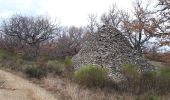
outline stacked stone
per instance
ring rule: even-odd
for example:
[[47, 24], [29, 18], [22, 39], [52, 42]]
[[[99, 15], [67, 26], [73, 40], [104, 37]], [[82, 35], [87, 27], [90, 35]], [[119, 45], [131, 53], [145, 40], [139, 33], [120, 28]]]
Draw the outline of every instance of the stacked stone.
[[129, 42], [125, 36], [119, 31], [111, 26], [102, 26], [97, 33], [90, 35], [86, 42], [84, 43], [82, 48], [77, 55], [75, 55], [72, 59], [73, 65], [75, 70], [79, 69], [81, 66], [90, 64], [100, 66], [109, 69], [108, 71], [108, 75], [113, 81], [118, 82], [124, 80], [124, 76], [121, 72], [122, 68], [124, 64], [131, 64], [136, 65], [138, 73], [146, 72], [155, 70], [154, 69], [154, 66], [150, 64], [147, 60], [140, 56], [138, 52], [132, 49]]

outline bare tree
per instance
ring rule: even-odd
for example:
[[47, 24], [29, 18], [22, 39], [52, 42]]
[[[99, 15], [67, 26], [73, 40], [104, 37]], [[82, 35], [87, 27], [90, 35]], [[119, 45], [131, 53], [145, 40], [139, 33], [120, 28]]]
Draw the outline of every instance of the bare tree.
[[101, 16], [101, 20], [102, 24], [106, 25], [110, 25], [115, 27], [118, 28], [120, 24], [121, 20], [120, 14], [122, 13], [120, 13], [121, 11], [117, 9], [116, 5], [113, 5], [109, 10], [109, 12], [105, 13]]
[[97, 16], [93, 14], [90, 14], [88, 17], [88, 22], [89, 22], [87, 26], [87, 27], [89, 31], [89, 33], [95, 33], [97, 30], [99, 26], [98, 22], [97, 21]]
[[36, 17], [26, 16], [19, 15], [15, 15], [13, 16], [7, 20], [4, 20], [1, 27], [1, 30], [5, 35], [16, 38], [20, 41], [24, 42], [25, 44], [30, 46], [30, 47], [34, 48], [35, 52], [34, 52], [36, 56], [38, 54], [38, 50], [40, 46], [40, 44], [44, 41], [54, 38], [54, 37], [57, 33], [58, 29], [57, 25], [53, 24], [49, 19], [41, 16]]
[[170, 9], [170, 1], [168, 0], [157, 0], [159, 1], [158, 6], [161, 6], [161, 10], [159, 11], [164, 11]]
[[73, 26], [72, 26], [68, 28], [63, 28], [61, 33], [58, 38], [56, 44], [57, 50], [55, 50], [59, 53], [57, 55], [61, 57], [72, 56], [76, 54], [81, 48], [82, 44], [84, 41], [84, 36], [86, 32], [84, 29], [86, 29], [81, 27], [80, 28]]

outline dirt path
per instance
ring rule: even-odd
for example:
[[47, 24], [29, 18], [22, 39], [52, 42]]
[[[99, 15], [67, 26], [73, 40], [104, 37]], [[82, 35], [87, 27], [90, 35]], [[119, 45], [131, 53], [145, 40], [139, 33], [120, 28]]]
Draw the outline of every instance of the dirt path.
[[41, 88], [42, 87], [37, 86], [34, 84], [29, 82], [29, 81], [22, 78], [16, 75], [12, 74], [11, 73], [0, 70], [0, 100], [58, 100], [55, 97], [48, 92]]

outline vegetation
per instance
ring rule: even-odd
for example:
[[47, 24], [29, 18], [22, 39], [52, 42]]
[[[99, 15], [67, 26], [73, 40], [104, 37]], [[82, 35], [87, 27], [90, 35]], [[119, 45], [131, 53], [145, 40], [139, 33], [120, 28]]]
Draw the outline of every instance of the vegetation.
[[[129, 80], [124, 84], [126, 88], [121, 88], [117, 83], [116, 87], [117, 87], [116, 91], [126, 92], [137, 93], [141, 94], [147, 92], [151, 95], [158, 95], [162, 94], [169, 93], [170, 88], [170, 68], [165, 64], [159, 63], [155, 63], [151, 62], [156, 65], [154, 66], [159, 66], [155, 72], [151, 72], [141, 73], [139, 74], [136, 68], [136, 65], [130, 64], [124, 64], [122, 68], [122, 71], [127, 78]], [[72, 77], [72, 70], [70, 70], [71, 66], [72, 66], [71, 59], [67, 58], [62, 60], [55, 60], [47, 59], [47, 57], [37, 57], [36, 60], [31, 61], [23, 59], [22, 57], [12, 53], [1, 50], [0, 54], [4, 56], [5, 54], [6, 59], [0, 59], [2, 60], [0, 65], [2, 68], [9, 69], [16, 71], [22, 72], [28, 76], [29, 78], [33, 78], [40, 79], [50, 74], [62, 76], [69, 79]], [[110, 85], [104, 83], [108, 82], [106, 69], [100, 68], [99, 66], [91, 65], [86, 65], [81, 68], [73, 73], [73, 78], [79, 83], [88, 86], [104, 86]]]
[[[135, 97], [141, 95], [145, 95], [143, 100], [159, 100], [159, 97], [170, 93], [170, 52], [161, 53], [159, 48], [166, 45], [170, 46], [169, 35], [170, 37], [169, 22], [170, 13], [166, 13], [170, 11], [170, 2], [167, 0], [158, 0], [157, 6], [156, 4], [157, 9], [149, 9], [151, 4], [143, 5], [142, 0], [140, 1], [136, 0], [134, 4], [133, 12], [121, 11], [114, 6], [108, 12], [103, 14], [100, 19], [101, 19], [99, 23], [94, 15], [89, 16], [90, 21], [88, 27], [77, 27], [73, 26], [69, 27], [61, 26], [57, 24], [53, 24], [50, 19], [42, 16], [32, 16], [14, 15], [7, 19], [3, 20], [0, 26], [1, 33], [0, 42], [0, 67], [4, 69], [9, 69], [16, 72], [21, 72], [26, 75], [30, 78], [35, 78], [38, 80], [51, 75], [57, 77], [62, 77], [64, 81], [67, 80], [68, 84], [67, 83], [63, 86], [64, 82], [59, 82], [62, 87], [68, 91], [72, 90], [70, 93], [80, 91], [79, 84], [75, 83], [70, 79], [74, 78], [78, 83], [88, 86], [92, 86], [103, 85], [107, 80], [107, 70], [99, 66], [91, 65], [86, 65], [82, 67], [73, 73], [72, 72], [72, 63], [70, 58], [74, 55], [81, 49], [82, 45], [87, 38], [88, 34], [93, 34], [98, 31], [98, 27], [105, 25], [109, 25], [118, 28], [126, 37], [130, 43], [130, 47], [136, 50], [141, 53], [145, 53], [145, 57], [152, 60], [152, 63], [160, 66], [155, 72], [151, 72], [139, 73], [136, 65], [130, 64], [124, 64], [122, 67], [122, 72], [128, 80], [123, 81], [123, 85], [113, 83], [117, 87], [113, 89], [114, 88], [109, 87], [108, 91], [98, 87], [96, 91], [100, 91], [95, 94], [99, 95], [100, 93], [104, 96], [100, 98], [95, 97], [90, 100], [97, 100], [102, 98], [102, 100], [113, 100], [112, 96], [117, 99], [124, 99], [124, 97], [116, 96], [112, 95], [116, 92], [117, 94], [122, 93], [127, 93], [131, 94]], [[90, 98], [89, 94], [93, 94], [88, 87], [85, 93], [81, 95], [87, 95], [86, 100]], [[82, 93], [76, 95], [77, 97], [72, 96], [73, 100], [79, 100], [83, 98], [77, 96]], [[155, 38], [160, 41], [153, 41], [157, 43], [149, 43], [151, 38]], [[74, 84], [74, 89], [71, 88], [72, 84]], [[150, 48], [150, 44], [154, 45]], [[59, 85], [56, 84], [52, 86]]]
[[8, 51], [0, 49], [0, 60], [13, 60], [17, 58], [17, 55], [14, 54]]
[[82, 67], [78, 70], [74, 72], [74, 76], [75, 80], [82, 84], [89, 86], [92, 86], [101, 85], [105, 82], [107, 78], [107, 74], [106, 69], [102, 68], [98, 67], [100, 66], [90, 65], [86, 65]]
[[28, 77], [33, 78], [41, 79], [42, 78], [47, 76], [47, 71], [39, 67], [30, 67], [25, 69], [25, 73]]
[[51, 60], [47, 62], [47, 65], [48, 71], [53, 72], [58, 75], [62, 74], [64, 72], [65, 66], [58, 61], [54, 60], [55, 61], [51, 61]]
[[124, 64], [123, 67], [123, 72], [125, 75], [126, 76], [129, 78], [134, 80], [135, 79], [139, 79], [139, 72], [137, 72], [136, 66], [132, 64]]
[[70, 58], [68, 57], [66, 57], [64, 61], [64, 65], [67, 66], [71, 66], [72, 64], [72, 62]]
[[[109, 11], [100, 16], [101, 21], [97, 21], [98, 18], [93, 14], [89, 16], [89, 24], [85, 27], [77, 27], [73, 26], [67, 27], [56, 24], [50, 20], [50, 18], [42, 16], [25, 16], [21, 14], [17, 14], [3, 20], [0, 26], [1, 33], [0, 41], [1, 43], [0, 48], [6, 50], [21, 54], [25, 59], [33, 60], [37, 56], [40, 54], [42, 56], [46, 56], [53, 59], [59, 59], [73, 56], [80, 50], [82, 45], [86, 40], [88, 35], [94, 33], [98, 31], [98, 27], [105, 25], [109, 25], [118, 28], [126, 36], [130, 43], [130, 47], [137, 50], [141, 53], [146, 52], [157, 51], [162, 46], [169, 44], [169, 27], [169, 23], [168, 19], [170, 15], [167, 13], [165, 13], [169, 11], [169, 1], [165, 0], [164, 1], [158, 0], [156, 7], [158, 8], [151, 10], [152, 5], [150, 1], [150, 3], [146, 4], [140, 0], [134, 0], [134, 5], [131, 12], [127, 12], [122, 10], [120, 11], [114, 4]], [[150, 39], [154, 37], [161, 41], [155, 41], [156, 43], [150, 43]], [[153, 44], [152, 48], [148, 45]], [[2, 54], [2, 58], [6, 58]]]

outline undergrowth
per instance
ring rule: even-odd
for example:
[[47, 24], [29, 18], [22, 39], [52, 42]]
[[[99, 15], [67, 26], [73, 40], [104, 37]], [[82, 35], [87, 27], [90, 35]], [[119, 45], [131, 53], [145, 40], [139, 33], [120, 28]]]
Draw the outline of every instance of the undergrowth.
[[[54, 74], [54, 76], [61, 76], [66, 78], [70, 80], [70, 77], [76, 80], [76, 82], [82, 84], [79, 86], [83, 85], [92, 86], [97, 86], [108, 87], [104, 85], [108, 82], [107, 74], [107, 70], [103, 68], [100, 68], [100, 66], [91, 65], [87, 65], [83, 66], [78, 70], [73, 73], [72, 72], [72, 63], [70, 58], [66, 57], [66, 59], [62, 60], [56, 60], [44, 58], [40, 57], [36, 59], [32, 60], [31, 59], [27, 60], [22, 58], [22, 56], [19, 56], [15, 54], [1, 50], [0, 51], [0, 67], [7, 68], [8, 70], [8, 68], [15, 71], [19, 71], [25, 73], [28, 77], [40, 79], [45, 77], [49, 75], [50, 74]], [[147, 95], [144, 100], [160, 100], [158, 99], [160, 95], [164, 95], [170, 93], [170, 68], [161, 66], [155, 71], [151, 72], [139, 73], [137, 70], [137, 66], [132, 64], [124, 64], [122, 67], [122, 73], [126, 76], [127, 80], [123, 82], [123, 89], [119, 83], [112, 83], [114, 84], [117, 89], [111, 87], [108, 89], [114, 89], [118, 93], [131, 93], [136, 95], [140, 95], [147, 94]], [[97, 87], [101, 89], [103, 88]]]
[[79, 69], [78, 70], [74, 72], [74, 77], [76, 81], [84, 85], [90, 86], [103, 85], [107, 78], [107, 73], [106, 69], [102, 68], [98, 66], [92, 65], [85, 65]]

